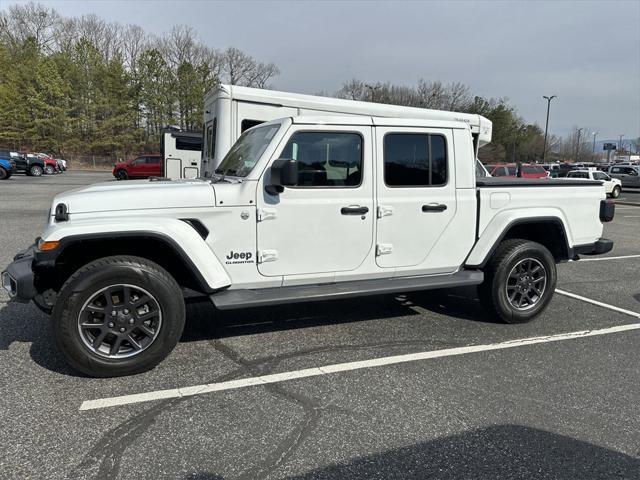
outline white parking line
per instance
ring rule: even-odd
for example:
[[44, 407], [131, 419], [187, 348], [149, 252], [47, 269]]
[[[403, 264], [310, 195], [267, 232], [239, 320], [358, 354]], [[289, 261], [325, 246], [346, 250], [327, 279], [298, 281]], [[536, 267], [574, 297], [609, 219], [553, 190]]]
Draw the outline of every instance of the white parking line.
[[618, 307], [586, 297], [562, 290], [556, 288], [555, 292], [561, 295], [576, 299], [595, 305], [605, 308], [637, 318], [640, 318], [640, 313]]
[[636, 254], [632, 255], [620, 256], [602, 257], [586, 258], [581, 257], [580, 260], [575, 261], [577, 262], [599, 261], [608, 260], [615, 260], [633, 258], [640, 258], [640, 254]]
[[[309, 377], [320, 376], [336, 373], [418, 361], [488, 351], [507, 349], [529, 345], [554, 342], [609, 334], [640, 329], [640, 323], [636, 323], [593, 330], [586, 330], [546, 336], [534, 337], [513, 340], [491, 344], [475, 345], [385, 357], [361, 361], [334, 364], [300, 370], [240, 379], [224, 382], [191, 386], [187, 387], [84, 401], [80, 406], [80, 410], [88, 410], [140, 403], [164, 399], [187, 397], [209, 393], [236, 389], [259, 385], [273, 384], [291, 380]], [[596, 304], [619, 311], [623, 310], [597, 302]], [[627, 311], [622, 312], [631, 314], [640, 318], [640, 314]], [[558, 292], [572, 297], [568, 292]], [[584, 297], [574, 296], [583, 300]]]

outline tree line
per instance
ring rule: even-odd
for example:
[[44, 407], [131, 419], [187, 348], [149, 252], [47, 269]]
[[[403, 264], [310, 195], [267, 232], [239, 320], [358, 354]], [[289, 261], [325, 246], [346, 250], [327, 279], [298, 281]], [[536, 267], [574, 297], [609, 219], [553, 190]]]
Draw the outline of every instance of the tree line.
[[[161, 36], [150, 35], [139, 26], [108, 22], [94, 15], [67, 18], [41, 4], [31, 3], [11, 6], [0, 14], [0, 146], [33, 151], [46, 151], [61, 155], [93, 155], [117, 157], [158, 150], [161, 130], [168, 125], [190, 130], [202, 130], [204, 96], [219, 82], [262, 88], [267, 88], [280, 71], [275, 64], [262, 62], [236, 48], [216, 49], [204, 44], [191, 27], [177, 26]], [[541, 161], [544, 144], [544, 133], [538, 125], [525, 122], [506, 98], [486, 98], [473, 94], [468, 86], [458, 82], [446, 83], [421, 79], [413, 86], [394, 85], [388, 82], [368, 83], [356, 78], [345, 82], [339, 90], [327, 95], [356, 100], [481, 114], [493, 121], [493, 139], [490, 145], [479, 151], [482, 161]], [[550, 135], [547, 142], [547, 160], [574, 159], [578, 154], [584, 161], [590, 152], [588, 142], [576, 142], [576, 130], [563, 139]]]
[[[445, 84], [439, 81], [430, 81], [419, 79], [416, 86], [402, 86], [380, 82], [372, 84], [357, 79], [353, 79], [344, 83], [335, 96], [349, 99], [415, 107], [463, 112], [483, 115], [493, 122], [492, 143], [478, 151], [480, 159], [487, 162], [510, 161], [532, 162], [541, 160], [544, 143], [544, 133], [538, 125], [528, 123], [518, 116], [514, 107], [510, 105], [506, 98], [484, 98], [473, 94], [468, 86], [458, 82]], [[558, 139], [551, 136], [548, 139], [548, 145], [558, 144]]]
[[94, 15], [71, 18], [62, 17], [54, 10], [39, 4], [11, 5], [7, 11], [0, 12], [0, 145], [22, 150], [49, 151], [58, 154], [88, 154], [110, 156], [124, 156], [142, 151], [158, 151], [160, 130], [169, 125], [189, 130], [200, 130], [202, 126], [204, 95], [219, 82], [264, 88], [280, 72], [273, 63], [263, 63], [237, 48], [215, 49], [202, 43], [192, 28], [178, 25], [162, 36], [151, 35], [138, 26], [107, 22]]

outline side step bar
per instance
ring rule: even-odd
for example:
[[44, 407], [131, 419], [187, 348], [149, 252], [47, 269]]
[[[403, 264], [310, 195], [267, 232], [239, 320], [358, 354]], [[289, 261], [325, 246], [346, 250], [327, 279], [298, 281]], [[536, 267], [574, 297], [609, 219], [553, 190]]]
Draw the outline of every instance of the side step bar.
[[238, 289], [224, 290], [211, 295], [211, 299], [217, 308], [221, 310], [226, 310], [249, 307], [255, 307], [312, 301], [319, 301], [362, 296], [445, 288], [477, 285], [483, 282], [484, 275], [482, 271], [463, 270], [452, 274], [391, 278], [321, 284], [309, 286], [297, 286], [256, 289]]

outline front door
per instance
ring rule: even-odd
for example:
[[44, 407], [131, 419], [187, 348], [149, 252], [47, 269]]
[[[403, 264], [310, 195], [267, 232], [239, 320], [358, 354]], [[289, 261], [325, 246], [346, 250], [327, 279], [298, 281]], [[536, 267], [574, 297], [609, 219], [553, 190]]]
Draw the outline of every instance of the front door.
[[373, 229], [374, 223], [372, 153], [371, 127], [304, 125], [293, 125], [274, 158], [287, 158], [297, 160], [299, 169], [298, 185], [286, 188], [278, 196], [266, 193], [263, 182], [270, 178], [269, 174], [264, 175], [259, 185], [257, 205], [258, 209], [257, 237], [258, 245], [258, 270], [264, 276], [313, 275], [317, 278], [329, 278], [333, 272], [354, 270], [361, 265], [373, 248]]
[[452, 131], [448, 129], [404, 128], [389, 127], [376, 129], [376, 148], [378, 160], [377, 179], [377, 218], [376, 262], [381, 268], [412, 269], [435, 273], [455, 270], [460, 259], [448, 254], [454, 246], [436, 246], [456, 215], [456, 200], [454, 158]]

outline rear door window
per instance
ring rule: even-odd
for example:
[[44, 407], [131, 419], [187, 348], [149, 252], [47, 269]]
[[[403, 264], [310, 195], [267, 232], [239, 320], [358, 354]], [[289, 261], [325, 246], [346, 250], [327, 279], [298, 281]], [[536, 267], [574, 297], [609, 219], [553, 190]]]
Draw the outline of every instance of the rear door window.
[[441, 186], [447, 184], [447, 165], [446, 142], [444, 136], [431, 134], [399, 133], [390, 133], [384, 137], [384, 176], [385, 184], [390, 187], [416, 187]]

